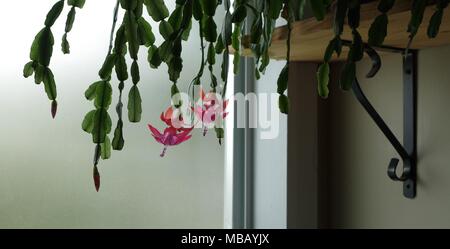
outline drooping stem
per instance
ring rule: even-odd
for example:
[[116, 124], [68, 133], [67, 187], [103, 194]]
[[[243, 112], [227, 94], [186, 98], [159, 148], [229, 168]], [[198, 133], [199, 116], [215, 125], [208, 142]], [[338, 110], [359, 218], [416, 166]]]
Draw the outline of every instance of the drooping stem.
[[[191, 83], [190, 87], [192, 87], [192, 85], [201, 85], [200, 80], [203, 75], [204, 71], [205, 63], [205, 53], [204, 38], [202, 34], [203, 30], [203, 27], [202, 22], [200, 19], [199, 24], [200, 39], [201, 51], [201, 55], [202, 53], [201, 59], [201, 63], [199, 71], [197, 75]], [[192, 93], [194, 96], [194, 88], [193, 86]], [[192, 97], [194, 97], [193, 95]]]
[[[97, 167], [101, 156], [101, 146], [100, 139], [97, 140], [99, 140], [96, 145], [94, 155], [94, 170], [93, 174], [96, 191], [98, 192], [100, 188], [100, 174]], [[111, 55], [113, 47], [114, 35], [116, 25], [117, 21], [119, 2], [119, 0], [117, 0], [116, 7], [115, 5], [114, 12], [113, 21], [111, 33], [109, 46], [108, 53], [106, 57], [107, 58]], [[104, 103], [106, 91], [103, 91], [103, 94], [101, 106], [103, 107], [106, 104]], [[100, 111], [100, 119], [98, 120], [103, 120], [103, 113], [104, 112]], [[98, 125], [99, 129], [101, 129], [102, 125]], [[101, 134], [100, 130], [96, 133]], [[105, 85], [110, 83], [104, 82]]]
[[110, 55], [112, 52], [114, 40], [114, 35], [117, 23], [118, 17], [118, 12], [119, 8], [120, 0], [117, 0], [114, 10], [113, 17], [113, 22], [110, 35], [110, 41], [109, 45], [108, 54], [106, 55]]
[[287, 6], [288, 12], [288, 30], [287, 47], [287, 53], [286, 57], [287, 59], [287, 63], [291, 62], [290, 61], [291, 55], [291, 45], [292, 29], [292, 25], [294, 21], [294, 19], [293, 14], [290, 8], [289, 3], [288, 4], [288, 8]]
[[116, 106], [116, 112], [118, 116], [118, 120], [116, 129], [114, 133], [114, 137], [113, 141], [112, 146], [114, 150], [122, 150], [124, 146], [123, 129], [123, 106], [122, 98], [124, 86], [124, 81], [120, 81], [118, 89], [119, 89], [119, 100]]
[[[113, 22], [111, 32], [109, 46], [107, 57], [112, 53], [113, 46], [114, 40], [114, 34], [118, 17], [118, 12], [120, 1], [121, 0], [117, 0], [114, 10], [113, 18]], [[96, 167], [98, 163], [98, 159], [97, 152], [100, 146], [101, 146], [100, 143], [98, 143], [96, 149], [95, 156], [97, 159], [96, 163], [94, 163]]]
[[[228, 82], [228, 75], [225, 75], [224, 85], [222, 95], [222, 99], [225, 99], [227, 90]], [[228, 46], [229, 45], [225, 46], [225, 51], [224, 56], [229, 58], [229, 48]], [[226, 65], [225, 65], [227, 73], [229, 69], [229, 59], [225, 59], [226, 61]], [[240, 55], [236, 55], [234, 56], [238, 56]]]
[[[229, 60], [229, 45], [228, 38], [230, 37], [223, 37], [225, 50], [223, 56], [223, 64], [222, 75], [222, 79], [224, 82], [222, 93], [222, 98], [223, 100], [226, 96], [227, 87], [228, 83]], [[231, 16], [230, 9], [230, 1], [226, 0], [224, 5], [226, 12], [226, 16]], [[226, 26], [223, 27], [226, 28]]]
[[[199, 25], [199, 29], [201, 50], [202, 57], [201, 55], [201, 63], [199, 71], [197, 75], [193, 80], [188, 88], [192, 89], [191, 96], [193, 101], [192, 102], [192, 108], [196, 109], [195, 108], [195, 86], [197, 86], [201, 85], [201, 77], [202, 77], [204, 73], [205, 61], [205, 50], [203, 32], [202, 34], [203, 30], [202, 20], [198, 20]], [[194, 111], [191, 116], [191, 120], [193, 123], [195, 118], [194, 115]]]
[[121, 120], [123, 119], [123, 104], [122, 99], [124, 84], [124, 82], [121, 82], [119, 85], [119, 99], [118, 103], [116, 107], [116, 112], [120, 121]]
[[289, 23], [288, 27], [288, 31], [287, 48], [287, 63], [289, 63], [291, 55], [291, 40], [292, 28], [291, 23]]
[[[108, 54], [109, 55], [112, 53], [114, 40], [114, 35], [118, 19], [118, 12], [119, 8], [120, 0], [117, 0], [114, 10], [113, 15], [113, 22], [110, 35], [110, 41], [109, 45]], [[119, 117], [119, 120], [122, 120], [122, 106], [123, 108], [122, 98], [123, 82], [121, 82], [119, 88], [120, 92], [119, 101], [116, 107], [116, 111]]]
[[167, 151], [168, 147], [166, 145], [163, 149], [162, 154], [161, 152], [160, 157], [164, 157]]
[[99, 162], [101, 154], [101, 148], [100, 144], [97, 144], [95, 148], [93, 163], [95, 167], [99, 164]]
[[201, 77], [203, 75], [205, 63], [205, 51], [204, 38], [202, 33], [203, 31], [203, 27], [202, 22], [200, 19], [199, 24], [200, 37], [201, 47], [201, 51], [202, 55], [200, 71], [199, 72], [198, 77]]

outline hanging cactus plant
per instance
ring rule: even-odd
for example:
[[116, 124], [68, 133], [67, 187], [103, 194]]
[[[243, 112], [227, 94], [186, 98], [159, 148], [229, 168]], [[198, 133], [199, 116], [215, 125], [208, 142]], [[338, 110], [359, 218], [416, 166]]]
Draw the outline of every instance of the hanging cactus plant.
[[[361, 5], [373, 1], [361, 0], [237, 0], [232, 2], [228, 0], [176, 0], [176, 8], [171, 13], [163, 0], [118, 0], [114, 10], [113, 22], [108, 50], [105, 60], [99, 71], [99, 80], [91, 84], [85, 93], [86, 99], [93, 102], [93, 109], [87, 113], [82, 123], [82, 129], [92, 136], [94, 147], [94, 180], [97, 191], [100, 187], [99, 159], [109, 159], [112, 150], [123, 150], [125, 143], [122, 95], [125, 85], [130, 79], [131, 88], [128, 94], [127, 112], [129, 122], [136, 123], [141, 121], [143, 111], [141, 94], [139, 88], [141, 68], [138, 59], [138, 53], [143, 49], [147, 50], [149, 67], [157, 70], [165, 62], [172, 85], [168, 90], [175, 101], [172, 107], [160, 116], [168, 127], [162, 133], [149, 124], [150, 130], [156, 141], [165, 146], [161, 156], [165, 155], [168, 146], [178, 145], [190, 139], [193, 124], [189, 127], [174, 127], [173, 123], [168, 121], [169, 116], [182, 121], [189, 119], [177, 110], [183, 103], [176, 97], [179, 93], [178, 82], [184, 61], [182, 57], [183, 42], [188, 40], [193, 23], [198, 21], [200, 38], [201, 58], [199, 72], [194, 76], [189, 88], [194, 92], [194, 87], [208, 87], [201, 84], [201, 80], [207, 66], [210, 80], [208, 95], [202, 92], [201, 105], [192, 105], [191, 110], [200, 122], [214, 128], [220, 144], [224, 138], [223, 121], [226, 116], [225, 110], [227, 101], [222, 101], [226, 96], [231, 49], [238, 55], [245, 40], [253, 53], [255, 61], [255, 76], [260, 79], [270, 62], [269, 50], [271, 46], [276, 20], [282, 17], [287, 21], [288, 30], [286, 64], [280, 73], [277, 83], [280, 111], [287, 114], [290, 108], [289, 99], [287, 95], [291, 53], [291, 40], [294, 22], [302, 19], [307, 5], [319, 23], [324, 19], [329, 11], [334, 13], [334, 35], [324, 53], [324, 59], [317, 72], [318, 84], [318, 94], [325, 99], [329, 95], [330, 62], [334, 54], [340, 56], [344, 42], [342, 36], [346, 24], [351, 30], [353, 38], [349, 45], [350, 50], [339, 80], [340, 87], [344, 90], [349, 90], [355, 78], [357, 62], [363, 58], [364, 51], [374, 51], [371, 46], [382, 46], [389, 26], [388, 12], [393, 8], [396, 0], [379, 0], [378, 8], [380, 15], [373, 21], [368, 34], [368, 44], [364, 43], [359, 30], [361, 10]], [[69, 34], [75, 24], [76, 11], [85, 7], [85, 0], [58, 0], [48, 13], [41, 31], [36, 35], [31, 47], [30, 60], [24, 67], [24, 77], [33, 77], [36, 84], [43, 83], [45, 91], [51, 103], [51, 114], [54, 119], [57, 112], [57, 85], [50, 65], [55, 43], [52, 28], [62, 13], [66, 5], [70, 8], [68, 12], [61, 47], [63, 54], [70, 54]], [[424, 11], [429, 4], [436, 2], [436, 10], [428, 26], [428, 35], [431, 39], [437, 36], [444, 13], [444, 9], [448, 7], [450, 0], [429, 1], [425, 0], [412, 0], [411, 5], [411, 21], [406, 29], [409, 33], [410, 42], [405, 46], [409, 48], [423, 21]], [[113, 85], [117, 83], [119, 97], [115, 110], [118, 116], [118, 121], [113, 133], [110, 110], [112, 105]], [[144, 15], [145, 10], [157, 24], [159, 32], [164, 39], [163, 44], [156, 45], [154, 30]], [[218, 55], [223, 55], [220, 77], [224, 83], [220, 84], [213, 69]], [[222, 27], [218, 27], [216, 23], [218, 6], [226, 9]], [[373, 52], [374, 64], [373, 74], [382, 66], [377, 55]], [[234, 56], [233, 69], [235, 75], [239, 70], [240, 56]], [[206, 121], [204, 114], [210, 114], [212, 110], [214, 119]], [[132, 65], [127, 65], [126, 56], [131, 57]], [[250, 26], [250, 33], [246, 33], [244, 25]], [[111, 81], [114, 71], [118, 82]], [[120, 14], [123, 20], [118, 24]], [[211, 94], [216, 97], [208, 99]]]

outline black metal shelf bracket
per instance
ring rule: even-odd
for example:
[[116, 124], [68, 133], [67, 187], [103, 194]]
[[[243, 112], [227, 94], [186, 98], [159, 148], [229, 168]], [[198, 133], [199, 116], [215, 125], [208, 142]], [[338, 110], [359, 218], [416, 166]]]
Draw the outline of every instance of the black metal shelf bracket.
[[[416, 132], [417, 124], [417, 50], [409, 50], [406, 52], [402, 49], [386, 47], [382, 47], [381, 50], [390, 52], [403, 53], [403, 102], [404, 106], [403, 110], [404, 120], [403, 145], [397, 138], [372, 105], [362, 90], [360, 85], [356, 77], [352, 88], [353, 92], [357, 99], [389, 141], [397, 152], [403, 162], [403, 170], [399, 177], [397, 173], [398, 164], [401, 161], [397, 158], [392, 158], [389, 164], [387, 172], [389, 178], [395, 181], [399, 181], [403, 183], [403, 195], [407, 198], [412, 199], [416, 197], [417, 179], [417, 155], [416, 146], [417, 136]], [[373, 68], [367, 77], [373, 77], [377, 73], [381, 66], [381, 61], [377, 52], [373, 49], [366, 45], [365, 51], [373, 61]]]

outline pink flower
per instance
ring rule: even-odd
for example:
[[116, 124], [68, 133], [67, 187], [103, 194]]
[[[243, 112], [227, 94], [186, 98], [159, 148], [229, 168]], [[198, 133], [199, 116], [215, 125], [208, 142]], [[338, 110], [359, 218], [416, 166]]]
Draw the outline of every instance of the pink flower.
[[207, 130], [209, 125], [216, 122], [216, 117], [221, 116], [223, 120], [227, 117], [228, 113], [225, 111], [228, 105], [228, 100], [223, 101], [217, 97], [217, 93], [211, 92], [206, 95], [202, 89], [201, 94], [201, 98], [202, 104], [201, 106], [197, 105], [194, 110], [197, 116], [205, 127], [204, 129], [203, 136], [206, 136]]
[[161, 114], [160, 118], [168, 127], [172, 127], [177, 129], [179, 131], [185, 131], [190, 129], [191, 128], [185, 128], [189, 126], [184, 122], [184, 119], [181, 113], [176, 113], [178, 112], [174, 111], [173, 107], [169, 107], [166, 111]]
[[194, 129], [192, 128], [186, 129], [182, 131], [180, 131], [173, 127], [169, 127], [165, 129], [163, 133], [160, 132], [150, 124], [148, 126], [153, 136], [157, 142], [165, 146], [160, 156], [164, 157], [167, 150], [169, 146], [175, 146], [180, 144], [190, 139], [193, 136], [189, 133]]

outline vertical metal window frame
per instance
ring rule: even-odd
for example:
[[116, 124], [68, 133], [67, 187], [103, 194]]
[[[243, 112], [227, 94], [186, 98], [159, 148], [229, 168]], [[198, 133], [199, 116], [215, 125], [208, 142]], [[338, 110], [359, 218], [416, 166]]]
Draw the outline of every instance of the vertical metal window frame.
[[[230, 101], [229, 108], [232, 109], [226, 126], [227, 140], [225, 174], [225, 193], [224, 228], [241, 229], [250, 229], [254, 228], [253, 211], [254, 195], [253, 183], [254, 176], [253, 165], [254, 147], [253, 143], [254, 139], [254, 130], [249, 127], [250, 106], [246, 102], [245, 111], [240, 110], [238, 111], [233, 98], [230, 95]], [[229, 93], [236, 94], [245, 94], [255, 92], [255, 77], [254, 73], [255, 63], [253, 58], [241, 57], [241, 62], [238, 74], [234, 75], [232, 70], [229, 71], [229, 80], [228, 87]], [[245, 128], [238, 128], [237, 125], [238, 120], [244, 118], [246, 123]], [[251, 25], [247, 24], [253, 20], [248, 20], [244, 28], [246, 33], [250, 33]], [[245, 115], [245, 117], [237, 117], [238, 114]], [[231, 63], [233, 58], [230, 58]], [[230, 66], [231, 70], [232, 62]]]

